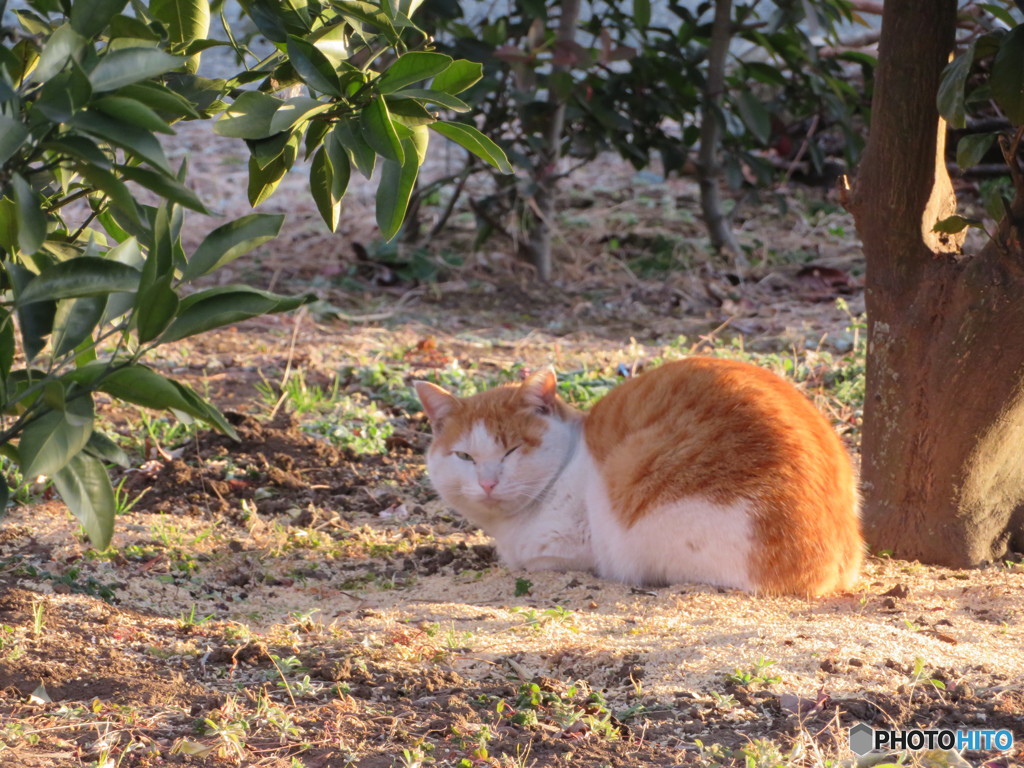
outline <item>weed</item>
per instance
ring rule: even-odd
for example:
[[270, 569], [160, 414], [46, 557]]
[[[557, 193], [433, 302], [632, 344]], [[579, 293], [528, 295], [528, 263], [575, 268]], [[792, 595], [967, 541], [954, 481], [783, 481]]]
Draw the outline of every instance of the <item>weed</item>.
[[739, 704], [738, 700], [731, 694], [721, 694], [715, 691], [713, 691], [709, 694], [714, 703], [715, 707], [721, 710], [730, 710], [736, 708]]
[[202, 625], [213, 619], [212, 614], [201, 617], [197, 617], [197, 605], [193, 604], [188, 614], [182, 614], [178, 620], [178, 629], [183, 632], [187, 632], [194, 628]]
[[46, 609], [46, 604], [41, 600], [36, 600], [32, 605], [33, 626], [32, 627], [33, 637], [39, 637], [46, 625], [45, 615]]
[[778, 745], [773, 741], [761, 738], [752, 741], [740, 750], [744, 760], [745, 768], [787, 768], [793, 764], [793, 755], [784, 754]]
[[421, 768], [429, 762], [434, 762], [419, 748], [415, 747], [411, 749], [403, 749], [400, 761], [396, 764], [402, 768]]
[[[572, 611], [561, 606], [556, 606], [552, 608], [539, 611], [533, 608], [512, 607], [510, 612], [522, 615], [525, 621], [522, 625], [538, 631], [543, 627], [551, 625], [563, 625], [575, 616]], [[568, 627], [574, 631], [575, 627]]]
[[115, 515], [127, 515], [151, 489], [148, 487], [132, 497], [129, 491], [124, 488], [126, 482], [128, 478], [124, 476], [114, 489], [114, 493]]
[[293, 620], [292, 625], [301, 632], [308, 633], [324, 629], [322, 622], [313, 618], [315, 614], [320, 613], [320, 609], [313, 608], [306, 611], [296, 611], [289, 614]]
[[[48, 479], [41, 483], [27, 481], [24, 477], [19, 466], [5, 456], [0, 455], [0, 477], [11, 491], [9, 503], [20, 505], [29, 505], [38, 503], [52, 482]], [[0, 507], [0, 518], [3, 518], [4, 510]]]
[[174, 448], [182, 445], [192, 439], [198, 433], [199, 425], [195, 422], [157, 415], [145, 410], [137, 409], [139, 429], [131, 428], [126, 435], [116, 434], [115, 438], [127, 451], [146, 458], [151, 458], [147, 453], [151, 445], [162, 451], [166, 448]]
[[248, 722], [241, 720], [219, 722], [210, 718], [204, 718], [205, 727], [205, 734], [216, 737], [220, 742], [222, 751], [226, 754], [233, 753], [239, 761], [244, 757], [244, 747], [243, 740], [249, 728]]
[[303, 429], [312, 434], [326, 438], [335, 445], [352, 450], [355, 454], [382, 454], [387, 452], [387, 439], [393, 435], [395, 428], [388, 415], [374, 404], [358, 396], [343, 396], [333, 404], [333, 410], [317, 419], [302, 425]]
[[514, 595], [517, 597], [525, 596], [529, 594], [533, 586], [533, 582], [526, 578], [520, 577], [516, 579]]
[[542, 722], [550, 723], [564, 730], [575, 730], [583, 729], [601, 738], [608, 740], [618, 739], [621, 735], [606, 701], [600, 693], [587, 690], [584, 683], [569, 685], [562, 694], [543, 688], [536, 682], [522, 683], [512, 705], [503, 699], [498, 701], [496, 708], [497, 713], [508, 717], [510, 724], [520, 726], [532, 726]]
[[944, 691], [946, 686], [944, 681], [933, 676], [933, 671], [928, 668], [922, 657], [915, 657], [912, 671], [908, 677], [908, 682], [907, 686], [911, 697], [918, 686], [923, 683], [930, 685], [938, 691]]
[[770, 673], [768, 669], [777, 663], [762, 656], [755, 663], [752, 667], [746, 669], [736, 668], [725, 676], [728, 683], [746, 686], [757, 684], [767, 687], [782, 681], [782, 677]]

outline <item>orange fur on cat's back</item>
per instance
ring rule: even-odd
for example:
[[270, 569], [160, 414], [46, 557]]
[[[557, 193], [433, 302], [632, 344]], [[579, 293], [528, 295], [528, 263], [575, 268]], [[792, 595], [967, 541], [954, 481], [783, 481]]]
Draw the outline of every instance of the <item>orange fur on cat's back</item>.
[[752, 504], [754, 550], [749, 569], [762, 593], [822, 594], [848, 588], [857, 577], [863, 554], [859, 523], [856, 482], [849, 456], [828, 422], [799, 391], [776, 375], [750, 364], [697, 357], [669, 363], [621, 384], [599, 401], [585, 417], [585, 440], [607, 484], [613, 510], [628, 528], [654, 509], [683, 498], [702, 497], [723, 505], [745, 500]]

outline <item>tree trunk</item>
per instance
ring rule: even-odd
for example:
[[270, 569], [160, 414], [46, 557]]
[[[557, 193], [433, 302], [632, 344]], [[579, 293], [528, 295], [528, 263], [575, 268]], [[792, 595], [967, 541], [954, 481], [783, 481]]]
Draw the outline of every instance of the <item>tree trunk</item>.
[[708, 51], [708, 70], [701, 111], [700, 144], [697, 161], [697, 167], [702, 215], [714, 251], [727, 253], [738, 261], [743, 258], [742, 251], [733, 233], [729, 220], [723, 213], [721, 207], [721, 166], [719, 162], [719, 146], [721, 138], [721, 105], [724, 89], [726, 60], [732, 37], [732, 0], [716, 0], [714, 17]]
[[534, 169], [534, 190], [532, 196], [537, 219], [529, 234], [529, 239], [524, 249], [530, 261], [537, 268], [538, 278], [543, 282], [550, 281], [552, 272], [551, 243], [552, 222], [554, 217], [557, 176], [566, 107], [566, 101], [555, 86], [558, 77], [572, 68], [564, 62], [575, 60], [574, 44], [581, 0], [563, 0], [555, 47], [555, 54], [550, 75], [547, 100], [553, 109], [545, 132], [544, 150], [539, 156]]
[[[935, 108], [939, 79], [954, 44], [956, 0], [904, 0], [885, 4], [869, 141], [850, 202], [867, 259], [868, 361], [863, 443], [864, 530], [871, 549], [891, 549], [896, 556], [958, 567], [976, 565], [1024, 546], [1024, 259], [1018, 232], [1011, 222], [1001, 224], [997, 236], [975, 255], [962, 253], [960, 238], [932, 232], [935, 222], [955, 212], [956, 201], [944, 162], [945, 127]], [[1018, 221], [1024, 221], [1024, 205], [1019, 196], [1013, 206]]]

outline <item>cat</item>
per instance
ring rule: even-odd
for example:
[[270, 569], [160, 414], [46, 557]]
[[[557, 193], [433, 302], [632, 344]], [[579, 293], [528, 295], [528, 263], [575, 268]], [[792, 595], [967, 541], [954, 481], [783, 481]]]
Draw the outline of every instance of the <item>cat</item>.
[[428, 475], [443, 501], [492, 537], [502, 562], [516, 570], [586, 570], [627, 584], [657, 586], [695, 581], [762, 594], [820, 595], [849, 589], [858, 576], [863, 556], [856, 477], [849, 455], [828, 422], [794, 386], [769, 371], [747, 363], [706, 357], [692, 357], [662, 365], [617, 385], [586, 413], [573, 408], [557, 396], [554, 370], [542, 370], [516, 383], [460, 399], [434, 384], [418, 380], [414, 385], [435, 435], [427, 453]]

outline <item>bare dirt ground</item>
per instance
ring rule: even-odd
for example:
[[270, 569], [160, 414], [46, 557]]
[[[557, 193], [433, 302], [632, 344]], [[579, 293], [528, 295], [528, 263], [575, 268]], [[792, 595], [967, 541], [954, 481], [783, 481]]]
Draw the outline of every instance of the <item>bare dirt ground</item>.
[[[788, 209], [771, 197], [746, 203], [740, 238], [752, 246], [753, 266], [741, 272], [702, 257], [691, 184], [639, 176], [611, 164], [583, 171], [567, 186], [556, 285], [540, 287], [496, 245], [471, 255], [471, 216], [424, 250], [421, 263], [436, 271], [431, 282], [418, 282], [372, 251], [372, 215], [361, 192], [353, 196], [343, 233], [324, 235], [298, 180], [270, 203], [291, 213], [289, 230], [225, 277], [286, 291], [313, 288], [324, 301], [300, 316], [256, 320], [168, 348], [153, 364], [207, 393], [238, 427], [240, 442], [203, 430], [180, 445], [147, 446], [148, 462], [114, 477], [134, 507], [119, 517], [112, 551], [91, 552], [60, 502], [45, 493], [11, 510], [0, 528], [0, 766], [15, 768], [189, 765], [300, 766], [534, 766], [831, 765], [853, 758], [846, 739], [849, 726], [1009, 729], [1017, 749], [911, 756], [920, 765], [1011, 766], [1024, 762], [1024, 565], [1011, 562], [963, 572], [872, 556], [853, 592], [823, 599], [764, 598], [697, 585], [640, 591], [584, 574], [511, 573], [497, 562], [487, 540], [441, 506], [424, 476], [422, 454], [430, 435], [421, 414], [394, 408], [383, 454], [341, 449], [301, 429], [296, 416], [259, 393], [295, 371], [325, 386], [339, 374], [343, 394], [373, 394], [359, 370], [387, 363], [406, 379], [456, 365], [483, 375], [516, 363], [614, 371], [727, 337], [784, 355], [845, 354], [856, 342], [840, 295], [856, 316], [862, 309], [859, 257], [849, 218], [818, 192], [788, 191]], [[236, 189], [244, 169], [216, 144], [192, 149], [199, 192], [233, 216], [245, 212]], [[859, 410], [837, 406], [830, 413], [855, 451]], [[126, 434], [141, 430], [137, 414], [108, 409], [109, 424]], [[460, 266], [443, 267], [444, 254], [458, 254]]]

